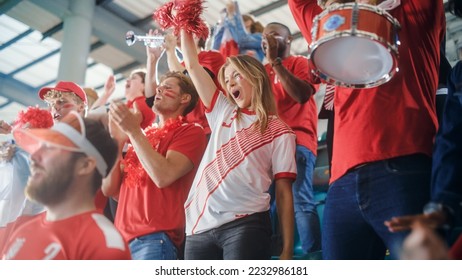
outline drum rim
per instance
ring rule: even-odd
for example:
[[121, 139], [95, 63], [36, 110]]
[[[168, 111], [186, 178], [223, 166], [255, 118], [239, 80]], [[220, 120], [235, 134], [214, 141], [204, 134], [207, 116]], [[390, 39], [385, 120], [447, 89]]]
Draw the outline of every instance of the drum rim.
[[388, 21], [392, 23], [395, 27], [396, 28], [400, 29], [402, 27], [401, 26], [398, 20], [390, 14], [390, 13], [383, 9], [374, 5], [366, 4], [361, 4], [353, 2], [350, 3], [336, 4], [330, 6], [325, 9], [319, 14], [315, 16], [313, 28], [318, 24], [319, 19], [323, 17], [333, 11], [349, 9], [351, 9], [356, 5], [358, 5], [359, 9], [362, 10], [366, 10], [377, 13], [378, 14], [386, 17]]
[[349, 88], [359, 89], [366, 88], [371, 88], [379, 86], [391, 80], [392, 77], [399, 71], [399, 67], [395, 63], [396, 59], [397, 58], [393, 57], [393, 66], [390, 72], [385, 74], [384, 76], [376, 81], [367, 83], [349, 83], [338, 80], [333, 78], [327, 74], [321, 71], [317, 68], [311, 70], [312, 73], [327, 83], [332, 85], [344, 87]]
[[[338, 86], [350, 88], [370, 88], [378, 86], [387, 82], [399, 71], [398, 62], [399, 54], [398, 47], [400, 44], [398, 37], [398, 31], [401, 27], [401, 26], [398, 20], [385, 10], [374, 5], [354, 3], [335, 4], [328, 7], [314, 18], [313, 22], [313, 26], [311, 30], [312, 42], [309, 46], [309, 50], [308, 57], [314, 65], [315, 69], [312, 69], [311, 72], [326, 82]], [[344, 37], [356, 37], [369, 39], [378, 43], [385, 47], [387, 51], [391, 54], [392, 60], [392, 65], [391, 70], [376, 81], [365, 83], [356, 83], [358, 84], [344, 82], [334, 78], [320, 70], [312, 58], [319, 47], [323, 44], [334, 39]], [[351, 29], [340, 31], [334, 31], [330, 34], [314, 41], [315, 33], [318, 31], [320, 20], [327, 15], [334, 11], [343, 10], [352, 10], [357, 5], [361, 11], [362, 10], [373, 12], [380, 16], [385, 16], [385, 19], [389, 21], [395, 31], [396, 39], [391, 43], [374, 33], [361, 30], [356, 30], [354, 34], [352, 34]]]
[[339, 80], [335, 79], [320, 71], [318, 69], [312, 70], [313, 75], [314, 74], [325, 82], [333, 85], [343, 87], [356, 89], [371, 88], [379, 86], [391, 80], [391, 79], [399, 70], [396, 66], [394, 69], [393, 67], [391, 72], [386, 74], [385, 76], [380, 79], [376, 81], [368, 83], [358, 83], [356, 84], [343, 82]]

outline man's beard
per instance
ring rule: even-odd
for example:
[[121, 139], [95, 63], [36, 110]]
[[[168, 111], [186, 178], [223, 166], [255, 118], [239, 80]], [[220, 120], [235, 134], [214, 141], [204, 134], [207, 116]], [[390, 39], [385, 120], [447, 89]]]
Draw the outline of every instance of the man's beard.
[[71, 157], [65, 165], [57, 165], [55, 169], [51, 170], [46, 170], [45, 176], [39, 180], [34, 180], [32, 175], [28, 180], [25, 191], [26, 196], [31, 200], [47, 206], [56, 204], [61, 202], [65, 199], [69, 189], [75, 177], [74, 172], [76, 161], [76, 157]]

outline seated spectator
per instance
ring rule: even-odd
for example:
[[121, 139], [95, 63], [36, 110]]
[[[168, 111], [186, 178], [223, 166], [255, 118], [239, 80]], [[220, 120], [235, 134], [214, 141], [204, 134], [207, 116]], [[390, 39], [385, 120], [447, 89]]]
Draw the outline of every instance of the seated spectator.
[[113, 166], [117, 156], [117, 145], [100, 122], [89, 119], [82, 119], [76, 112], [72, 112], [50, 129], [17, 129], [13, 131], [14, 137], [19, 146], [31, 155], [31, 174], [25, 190], [27, 197], [33, 201], [43, 204], [46, 208], [46, 212], [37, 216], [20, 227], [13, 233], [1, 255], [3, 259], [70, 259], [74, 260], [85, 259], [130, 259], [130, 255], [127, 245], [110, 221], [95, 211], [94, 200], [95, 194], [102, 184], [102, 179], [106, 176]]

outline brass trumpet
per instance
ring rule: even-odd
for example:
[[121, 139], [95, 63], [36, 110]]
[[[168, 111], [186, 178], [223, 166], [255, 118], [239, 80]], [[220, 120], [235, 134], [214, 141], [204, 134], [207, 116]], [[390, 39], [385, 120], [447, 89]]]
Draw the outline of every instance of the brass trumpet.
[[132, 31], [128, 31], [125, 36], [125, 39], [128, 46], [132, 46], [136, 41], [143, 41], [145, 46], [148, 46], [152, 48], [159, 47], [164, 43], [164, 36], [143, 36], [137, 35]]

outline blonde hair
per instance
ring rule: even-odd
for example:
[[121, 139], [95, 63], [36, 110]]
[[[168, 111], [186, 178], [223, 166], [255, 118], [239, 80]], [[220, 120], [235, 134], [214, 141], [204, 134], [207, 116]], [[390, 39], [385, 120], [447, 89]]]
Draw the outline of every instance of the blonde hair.
[[[256, 126], [262, 133], [266, 130], [268, 123], [269, 115], [273, 114], [273, 115], [277, 114], [277, 111], [271, 84], [270, 80], [264, 67], [258, 60], [253, 57], [246, 55], [238, 55], [236, 56], [228, 57], [225, 63], [221, 68], [218, 75], [219, 82], [222, 88], [226, 90], [225, 77], [225, 70], [230, 64], [251, 84], [253, 89], [251, 101], [251, 106], [255, 112], [257, 117]], [[232, 103], [237, 104], [231, 96], [229, 92], [227, 92], [227, 97]], [[237, 120], [239, 120], [241, 112], [241, 108], [238, 108]]]
[[83, 89], [86, 95], [87, 99], [87, 104], [88, 108], [91, 108], [95, 101], [99, 98], [97, 92], [92, 88], [85, 87]]
[[76, 105], [85, 105], [83, 100], [77, 95], [73, 92], [64, 92], [53, 89], [50, 89], [44, 96], [44, 101], [48, 103], [52, 99], [58, 99], [64, 96], [66, 96], [72, 99]]

